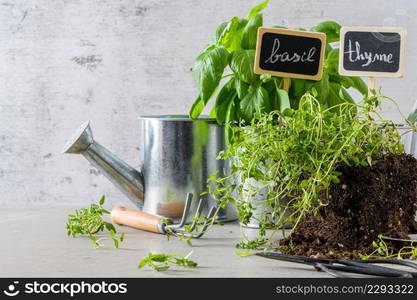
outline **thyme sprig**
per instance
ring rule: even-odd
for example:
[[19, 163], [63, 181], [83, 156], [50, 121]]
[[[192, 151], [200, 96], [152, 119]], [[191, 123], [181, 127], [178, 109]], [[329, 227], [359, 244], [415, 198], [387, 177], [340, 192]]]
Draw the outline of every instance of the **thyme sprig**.
[[[69, 214], [66, 226], [68, 236], [75, 237], [81, 235], [85, 235], [92, 241], [94, 248], [98, 248], [103, 247], [102, 240], [112, 240], [115, 247], [118, 248], [120, 243], [124, 241], [124, 232], [118, 235], [113, 224], [106, 222], [103, 218], [103, 216], [111, 213], [104, 209], [103, 206], [105, 202], [105, 196], [103, 195], [100, 199], [98, 204], [91, 204], [91, 206], [87, 208], [83, 208], [76, 210], [74, 214]], [[106, 230], [109, 232], [110, 237], [96, 237], [95, 234]]]
[[193, 268], [197, 267], [197, 263], [187, 258], [191, 257], [192, 251], [185, 256], [178, 254], [158, 254], [148, 253], [147, 257], [146, 257], [139, 262], [138, 267], [140, 269], [147, 266], [158, 272], [165, 271], [169, 269], [171, 265], [175, 265], [183, 267]]
[[364, 260], [369, 259], [399, 259], [397, 260], [406, 259], [417, 259], [417, 247], [416, 243], [411, 241], [408, 245], [401, 248], [400, 250], [396, 251], [389, 247], [385, 241], [383, 235], [379, 234], [377, 240], [372, 242], [373, 248], [374, 246], [374, 251], [368, 254], [359, 254], [359, 257]]

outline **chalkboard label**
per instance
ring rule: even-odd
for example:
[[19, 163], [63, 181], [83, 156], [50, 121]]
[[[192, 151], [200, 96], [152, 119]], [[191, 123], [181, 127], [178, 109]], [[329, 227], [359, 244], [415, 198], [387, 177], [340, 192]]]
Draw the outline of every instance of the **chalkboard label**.
[[312, 32], [291, 30], [276, 28], [266, 28], [260, 27], [258, 31], [254, 70], [255, 74], [270, 74], [276, 76], [291, 78], [298, 78], [316, 80], [320, 80], [323, 72], [323, 61], [326, 42], [326, 38], [325, 34]]
[[399, 28], [363, 27], [344, 27], [341, 29], [339, 63], [339, 73], [343, 75], [352, 76], [387, 77], [402, 77], [404, 70], [405, 45], [406, 33], [405, 29]]

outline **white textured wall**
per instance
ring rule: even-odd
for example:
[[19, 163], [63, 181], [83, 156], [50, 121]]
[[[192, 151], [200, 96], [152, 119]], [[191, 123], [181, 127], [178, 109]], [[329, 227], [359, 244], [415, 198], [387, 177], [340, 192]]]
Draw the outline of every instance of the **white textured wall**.
[[[136, 117], [141, 114], [186, 113], [196, 94], [189, 69], [194, 58], [210, 39], [212, 31], [219, 23], [235, 15], [244, 16], [257, 0], [208, 0], [204, 1], [178, 0], [15, 0], [0, 0], [0, 204], [86, 204], [106, 193], [110, 202], [128, 205], [128, 201], [104, 177], [97, 174], [81, 156], [59, 154], [64, 142], [83, 121], [90, 119], [96, 139], [133, 165], [138, 166], [139, 143]], [[361, 0], [340, 1], [324, 0], [272, 0], [264, 15], [264, 25], [284, 25], [292, 27], [309, 27], [323, 20], [334, 20], [346, 25], [394, 25], [407, 27], [409, 35], [407, 72], [405, 78], [379, 80], [384, 86], [385, 93], [399, 100], [404, 111], [409, 109], [416, 98], [417, 32], [417, 1]], [[385, 106], [384, 110], [392, 117], [392, 106]]]

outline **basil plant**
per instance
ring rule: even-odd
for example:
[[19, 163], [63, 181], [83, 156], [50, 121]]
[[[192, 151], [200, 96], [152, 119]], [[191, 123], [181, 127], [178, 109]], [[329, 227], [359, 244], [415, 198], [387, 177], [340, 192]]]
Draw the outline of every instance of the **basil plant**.
[[[340, 25], [332, 21], [323, 22], [311, 28], [310, 31], [326, 33], [326, 46], [323, 77], [320, 81], [316, 81], [301, 79], [291, 79], [290, 87], [287, 93], [283, 88], [283, 78], [269, 75], [257, 75], [253, 71], [258, 28], [263, 25], [263, 16], [260, 12], [267, 6], [268, 0], [252, 8], [246, 18], [234, 17], [218, 26], [215, 30], [213, 40], [197, 57], [192, 68], [193, 77], [198, 87], [198, 95], [189, 112], [190, 117], [194, 119], [198, 117], [211, 99], [215, 99], [215, 103], [209, 116], [216, 118], [219, 124], [231, 124], [235, 122], [250, 123], [256, 115], [276, 110], [282, 111], [288, 108], [297, 108], [302, 95], [309, 91], [315, 95], [322, 105], [329, 107], [345, 102], [354, 102], [347, 89], [353, 87], [366, 97], [367, 91], [367, 86], [361, 78], [341, 76], [338, 72], [338, 63], [339, 49], [332, 46], [332, 43], [339, 42]], [[228, 128], [226, 134], [229, 143], [231, 138]], [[306, 30], [301, 27], [296, 30]], [[230, 68], [230, 72], [224, 73]], [[281, 26], [273, 27], [286, 28]]]

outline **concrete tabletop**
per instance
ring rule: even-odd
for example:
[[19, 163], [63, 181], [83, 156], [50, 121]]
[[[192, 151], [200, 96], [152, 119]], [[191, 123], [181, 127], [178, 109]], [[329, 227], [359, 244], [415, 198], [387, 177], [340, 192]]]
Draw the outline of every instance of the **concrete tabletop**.
[[[223, 226], [216, 225], [201, 239], [193, 240], [193, 247], [188, 246], [185, 242], [174, 238], [167, 240], [165, 236], [124, 227], [118, 227], [118, 231], [123, 231], [126, 235], [125, 240], [117, 250], [110, 243], [108, 248], [93, 249], [91, 241], [84, 237], [71, 238], [67, 236], [65, 226], [68, 214], [74, 212], [75, 208], [63, 207], [20, 207], [2, 206], [0, 210], [0, 277], [329, 277], [324, 273], [315, 271], [311, 267], [284, 262], [275, 261], [255, 256], [240, 257], [235, 254], [237, 250], [234, 245], [241, 240], [240, 226], [236, 223], [229, 223]], [[164, 272], [158, 272], [148, 269], [137, 269], [137, 263], [149, 253], [177, 253], [185, 255], [192, 251], [191, 259], [200, 265], [194, 269], [174, 267]]]

